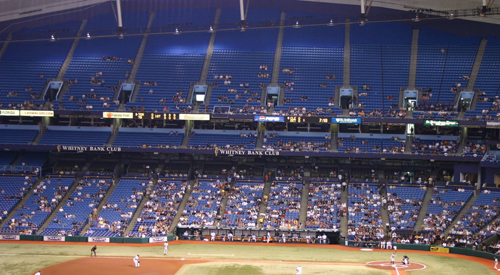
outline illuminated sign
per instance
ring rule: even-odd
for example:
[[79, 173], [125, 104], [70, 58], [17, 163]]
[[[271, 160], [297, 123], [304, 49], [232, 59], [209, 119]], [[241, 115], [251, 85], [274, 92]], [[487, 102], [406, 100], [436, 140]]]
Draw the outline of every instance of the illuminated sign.
[[437, 126], [454, 127], [458, 127], [458, 121], [454, 121], [436, 120], [424, 120], [424, 126]]
[[215, 156], [222, 156], [220, 155], [229, 156], [239, 155], [242, 156], [276, 156], [281, 155], [279, 151], [258, 150], [237, 150], [223, 149], [215, 148], [214, 152]]
[[0, 110], [0, 116], [19, 116], [19, 110]]
[[208, 114], [180, 114], [179, 117], [180, 120], [187, 120], [204, 121], [209, 121], [210, 119], [210, 115]]
[[119, 118], [132, 119], [133, 117], [133, 113], [129, 112], [103, 112], [103, 118]]
[[492, 121], [487, 121], [486, 124], [488, 128], [500, 128], [500, 122]]
[[332, 123], [337, 124], [361, 124], [362, 121], [361, 118], [332, 118]]
[[330, 119], [329, 118], [313, 117], [306, 117], [288, 116], [287, 118], [286, 116], [286, 121], [290, 123], [330, 123]]
[[139, 113], [134, 113], [134, 118], [137, 119], [144, 120], [142, 119], [157, 120], [178, 120], [178, 114], [172, 113], [147, 113], [137, 112]]
[[263, 122], [284, 122], [284, 117], [280, 116], [254, 116], [254, 121]]
[[53, 117], [54, 115], [54, 111], [35, 110], [21, 110], [20, 112], [20, 116], [40, 117]]

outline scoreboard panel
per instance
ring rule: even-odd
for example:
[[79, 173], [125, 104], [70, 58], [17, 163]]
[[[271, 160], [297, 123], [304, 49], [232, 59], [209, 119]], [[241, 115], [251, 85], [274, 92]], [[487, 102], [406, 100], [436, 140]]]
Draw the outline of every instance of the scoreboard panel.
[[143, 119], [152, 120], [171, 120], [171, 121], [180, 119], [177, 113], [149, 113], [139, 112], [135, 112], [134, 115], [134, 119], [138, 119], [143, 120]]
[[307, 117], [293, 116], [288, 116], [287, 115], [286, 120], [288, 123], [321, 123], [328, 124], [330, 123], [330, 119], [329, 118], [319, 117], [311, 117], [305, 116]]

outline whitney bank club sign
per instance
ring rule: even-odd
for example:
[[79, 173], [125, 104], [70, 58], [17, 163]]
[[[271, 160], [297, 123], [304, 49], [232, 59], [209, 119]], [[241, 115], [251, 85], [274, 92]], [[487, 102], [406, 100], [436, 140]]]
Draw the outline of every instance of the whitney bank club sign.
[[65, 151], [88, 152], [121, 152], [123, 148], [119, 147], [98, 146], [71, 146], [59, 145], [57, 146], [57, 150], [58, 152]]
[[262, 150], [264, 151], [256, 150], [237, 150], [227, 149], [216, 147], [215, 146], [214, 154], [215, 152], [215, 156], [233, 156], [237, 155], [248, 156], [275, 156], [280, 155], [280, 151], [272, 151]]

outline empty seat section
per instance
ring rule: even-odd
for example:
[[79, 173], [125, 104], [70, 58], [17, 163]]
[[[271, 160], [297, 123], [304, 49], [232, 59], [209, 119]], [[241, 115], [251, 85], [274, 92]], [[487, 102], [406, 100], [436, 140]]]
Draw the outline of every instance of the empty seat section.
[[100, 146], [104, 146], [106, 143], [110, 135], [110, 129], [102, 129], [103, 131], [99, 131], [99, 128], [93, 129], [92, 128], [68, 127], [48, 126], [46, 131], [39, 142], [40, 145], [79, 145]]
[[343, 64], [343, 48], [320, 48], [298, 47], [283, 47], [282, 53], [279, 82], [285, 90], [284, 99], [281, 99], [279, 111], [284, 114], [289, 114], [296, 115], [303, 114], [324, 115], [337, 115], [342, 113], [335, 105], [335, 86], [342, 86]]
[[27, 200], [13, 216], [11, 221], [6, 224], [3, 229], [13, 230], [15, 232], [19, 234], [34, 234], [46, 220], [65, 195], [74, 181], [74, 178], [48, 178], [38, 183], [30, 197]]
[[181, 145], [184, 135], [184, 129], [150, 129], [145, 131], [145, 129], [141, 129], [142, 131], [135, 131], [135, 128], [128, 129], [123, 127], [119, 132], [113, 145], [121, 147], [154, 147], [152, 148], [161, 147], [166, 147], [173, 148], [178, 147]]
[[97, 207], [106, 194], [106, 193], [113, 181], [109, 178], [105, 178], [95, 179], [90, 178], [85, 180], [81, 180], [78, 185], [65, 204], [59, 211], [51, 222], [41, 234], [41, 235], [62, 236], [77, 236], [85, 225], [90, 221], [92, 221], [93, 212]]
[[256, 144], [257, 134], [256, 132], [239, 131], [221, 130], [214, 130], [210, 131], [204, 130], [193, 130], [192, 134], [189, 141], [189, 148], [196, 149], [215, 149], [216, 147], [219, 149], [254, 149]]
[[0, 194], [1, 192], [0, 201], [0, 216], [3, 220], [8, 214], [17, 204], [21, 200], [31, 187], [36, 180], [36, 178], [27, 179], [23, 176], [11, 177], [6, 176], [2, 176], [0, 179]]
[[87, 232], [85, 232], [85, 236], [106, 237], [123, 237], [123, 234], [142, 199], [145, 193], [149, 180], [150, 179], [132, 179], [122, 178], [111, 195], [99, 214], [97, 218], [93, 221], [91, 226]]
[[64, 77], [72, 81], [73, 83], [64, 95], [63, 99], [54, 101], [54, 109], [81, 110], [106, 110], [110, 111], [115, 110], [117, 106], [113, 101], [113, 97], [116, 91], [119, 87], [119, 82], [127, 79], [126, 74], [131, 71], [132, 66], [131, 62], [135, 57], [140, 44], [141, 36], [130, 36], [123, 39], [118, 39], [117, 37], [107, 38], [100, 38], [80, 41]]

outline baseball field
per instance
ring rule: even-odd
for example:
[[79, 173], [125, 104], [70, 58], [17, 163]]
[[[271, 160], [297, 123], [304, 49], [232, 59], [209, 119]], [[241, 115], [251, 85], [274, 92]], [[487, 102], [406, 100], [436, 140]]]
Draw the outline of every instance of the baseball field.
[[[1, 241], [0, 274], [5, 275], [28, 275], [42, 269], [42, 275], [90, 274], [103, 275], [118, 274], [122, 275], [135, 274], [177, 274], [181, 275], [200, 274], [214, 275], [245, 274], [295, 274], [297, 266], [303, 266], [303, 274], [387, 275], [392, 274], [430, 275], [443, 274], [500, 274], [493, 269], [493, 261], [485, 259], [454, 254], [404, 250], [397, 250], [396, 265], [389, 264], [391, 251], [384, 250], [364, 251], [359, 249], [335, 245], [277, 244], [225, 242], [171, 241], [167, 256], [163, 256], [163, 244], [113, 244], [107, 243], [97, 244], [97, 257], [90, 257], [90, 250], [93, 244], [87, 243], [73, 243]], [[405, 254], [409, 256], [411, 264], [407, 267], [399, 263]], [[132, 259], [136, 255], [140, 255], [140, 267], [135, 268]]]

